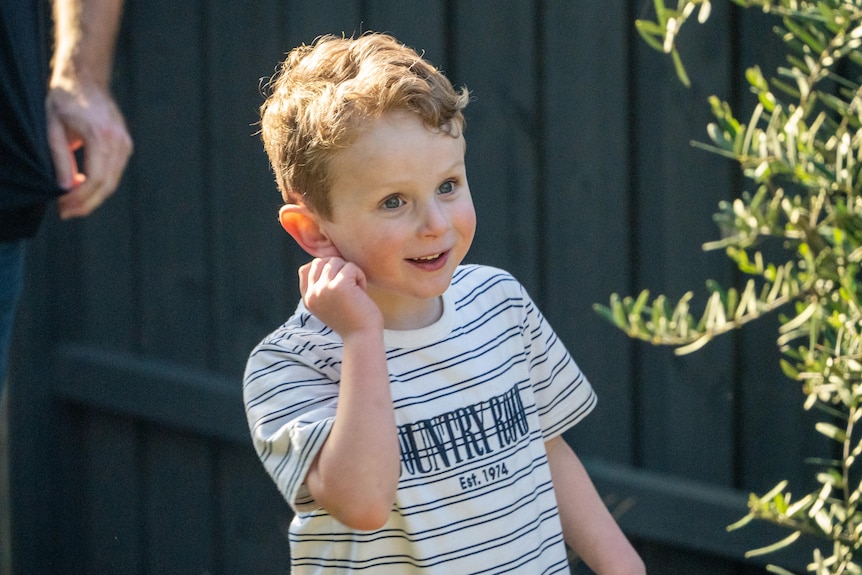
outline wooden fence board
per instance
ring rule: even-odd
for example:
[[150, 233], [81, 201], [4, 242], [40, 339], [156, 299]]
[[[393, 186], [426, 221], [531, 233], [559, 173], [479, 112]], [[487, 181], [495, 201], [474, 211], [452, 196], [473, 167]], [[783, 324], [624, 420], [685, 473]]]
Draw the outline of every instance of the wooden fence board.
[[427, 1], [423, 0], [410, 0], [398, 3], [394, 3], [388, 0], [370, 0], [366, 3], [367, 11], [363, 18], [369, 30], [388, 33], [415, 49], [436, 67], [445, 69], [447, 65], [446, 40], [446, 2], [442, 0]]
[[456, 86], [467, 85], [475, 101], [466, 108], [467, 171], [478, 220], [476, 237], [467, 261], [500, 266], [515, 274], [532, 295], [538, 290], [538, 270], [535, 258], [537, 242], [536, 197], [528, 191], [534, 189], [538, 177], [537, 132], [538, 113], [536, 97], [537, 78], [535, 65], [536, 45], [533, 2], [502, 3], [483, 1], [466, 4], [458, 3], [455, 15], [454, 43], [457, 49], [450, 76]]
[[[600, 395], [596, 411], [568, 435], [581, 454], [592, 454], [621, 462], [633, 461], [630, 342], [593, 312], [591, 305], [596, 302], [606, 304], [610, 293], [630, 288], [629, 173], [624, 167], [628, 151], [628, 118], [624, 113], [628, 99], [627, 8], [623, 2], [607, 2], [602, 10], [585, 11], [573, 3], [550, 3], [543, 12], [543, 79], [544, 175], [540, 192], [543, 203], [538, 229], [544, 235], [540, 294], [544, 312]], [[591, 49], [585, 49], [585, 38], [594, 38]]]
[[208, 284], [211, 272], [207, 255], [208, 242], [205, 145], [204, 116], [208, 108], [209, 96], [203, 89], [203, 37], [205, 20], [199, 3], [155, 0], [134, 4], [132, 17], [137, 20], [135, 98], [129, 111], [136, 120], [137, 161], [141, 168], [136, 174], [138, 205], [135, 221], [140, 230], [141, 291], [141, 348], [155, 356], [187, 362], [200, 366], [205, 365], [212, 350], [203, 335], [211, 328], [208, 301]]
[[[690, 140], [706, 138], [705, 127], [710, 118], [707, 96], [728, 90], [732, 49], [720, 24], [726, 17], [727, 5], [714, 5], [713, 19], [705, 25], [685, 30], [681, 42], [692, 77], [692, 89], [685, 89], [677, 79], [669, 58], [640, 43], [636, 53], [635, 149], [636, 227], [633, 238], [636, 248], [634, 267], [636, 292], [645, 287], [676, 299], [689, 289], [700, 295], [693, 307], [700, 310], [705, 301], [704, 281], [710, 278], [726, 282], [729, 278], [722, 254], [702, 254], [701, 243], [716, 238], [711, 216], [719, 200], [732, 195], [730, 168], [716, 157], [691, 148]], [[666, 349], [647, 349], [648, 344], [638, 344], [638, 418], [641, 460], [645, 466], [722, 484], [733, 484], [733, 419], [732, 390], [733, 358], [730, 338], [716, 341], [693, 357], [676, 358]]]
[[82, 428], [80, 450], [83, 456], [83, 472], [79, 497], [83, 508], [74, 536], [83, 540], [79, 542], [82, 552], [80, 573], [97, 573], [101, 575], [139, 575], [144, 573], [142, 564], [143, 534], [141, 513], [140, 457], [138, 427], [134, 420], [86, 411], [78, 411], [75, 424]]
[[223, 550], [215, 548], [215, 516], [214, 479], [212, 475], [212, 451], [208, 443], [196, 437], [183, 435], [161, 428], [150, 428], [144, 448], [144, 511], [146, 568], [147, 572], [169, 575], [181, 575], [206, 572], [221, 573], [220, 555]]
[[287, 573], [289, 566], [289, 545], [286, 533], [292, 513], [271, 479], [265, 472], [253, 451], [247, 448], [230, 445], [222, 448], [219, 452], [216, 465], [218, 501], [229, 503], [220, 506], [220, 540], [223, 547], [223, 572], [227, 575], [258, 575]]
[[283, 52], [303, 43], [309, 44], [320, 35], [329, 34], [349, 37], [359, 35], [364, 29], [362, 19], [362, 2], [350, 0], [322, 0], [318, 2], [295, 2], [286, 7], [281, 21], [289, 32]]
[[293, 309], [297, 299], [283, 289], [286, 283], [292, 287], [299, 262], [289, 258], [285, 246], [288, 238], [277, 222], [277, 211], [282, 202], [259, 135], [259, 107], [263, 100], [261, 83], [267, 82], [286, 49], [282, 42], [285, 32], [271, 15], [278, 13], [280, 2], [273, 0], [225, 10], [220, 4], [212, 3], [206, 35], [206, 91], [209, 95], [210, 110], [207, 115], [207, 208], [210, 213], [208, 234], [209, 254], [213, 271], [210, 303], [214, 317], [212, 334], [198, 334], [200, 338], [210, 340], [217, 351], [209, 368], [234, 375], [239, 381], [249, 350], [249, 343], [259, 340]]
[[[217, 0], [183, 3], [131, 0], [123, 26], [116, 83], [137, 147], [121, 190], [91, 220], [60, 224], [53, 210], [33, 247], [9, 390], [12, 476], [13, 519], [16, 572], [119, 572], [121, 562], [133, 573], [204, 573], [227, 575], [283, 573], [287, 562], [283, 526], [291, 513], [253, 454], [241, 402], [241, 373], [250, 348], [290, 314], [298, 299], [296, 268], [306, 257], [279, 228], [275, 217], [280, 201], [256, 131], [259, 78], [268, 76], [286, 51], [323, 33], [354, 35], [368, 29], [387, 30], [418, 49], [476, 97], [467, 109], [468, 173], [479, 216], [478, 236], [468, 259], [505, 267], [522, 280], [592, 380], [601, 398], [596, 412], [567, 436], [588, 459], [597, 485], [611, 503], [637, 499], [620, 519], [658, 573], [749, 574], [763, 565], [741, 560], [750, 543], [771, 536], [762, 527], [729, 536], [723, 526], [743, 513], [747, 490], [771, 485], [782, 475], [810, 480], [810, 471], [762, 446], [784, 444], [796, 458], [821, 447], [800, 428], [809, 424], [798, 409], [798, 391], [783, 385], [761, 360], [761, 327], [716, 342], [708, 350], [684, 359], [627, 339], [592, 313], [590, 304], [644, 287], [678, 296], [709, 278], [733, 279], [723, 254], [703, 255], [698, 245], [718, 234], [710, 219], [717, 201], [739, 192], [732, 165], [690, 147], [689, 139], [705, 139], [709, 93], [740, 94], [741, 63], [747, 53], [763, 55], [756, 25], [736, 24], [737, 11], [716, 3], [710, 24], [685, 31], [683, 56], [696, 83], [692, 91], [680, 87], [668, 59], [648, 49], [634, 36], [632, 19], [649, 11], [639, 2], [544, 2], [332, 0], [310, 2], [267, 0], [240, 8]], [[115, 476], [129, 486], [110, 491]]]

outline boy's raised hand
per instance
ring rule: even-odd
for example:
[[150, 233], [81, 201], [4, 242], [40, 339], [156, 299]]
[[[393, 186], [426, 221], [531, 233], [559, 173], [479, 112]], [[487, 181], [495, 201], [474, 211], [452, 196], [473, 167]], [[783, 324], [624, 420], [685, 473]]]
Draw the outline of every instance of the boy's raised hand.
[[324, 509], [340, 522], [354, 529], [379, 530], [389, 518], [395, 499], [400, 473], [400, 451], [390, 389], [383, 334], [383, 314], [366, 290], [366, 276], [360, 267], [337, 256], [316, 258], [299, 269], [300, 287], [306, 307], [340, 336], [344, 341], [336, 411], [332, 428], [307, 473], [306, 482], [311, 494]]
[[366, 291], [366, 276], [358, 266], [339, 257], [317, 258], [299, 268], [300, 291], [306, 307], [317, 317], [344, 338], [353, 333], [371, 329], [376, 330], [383, 330], [383, 317], [381, 311]]

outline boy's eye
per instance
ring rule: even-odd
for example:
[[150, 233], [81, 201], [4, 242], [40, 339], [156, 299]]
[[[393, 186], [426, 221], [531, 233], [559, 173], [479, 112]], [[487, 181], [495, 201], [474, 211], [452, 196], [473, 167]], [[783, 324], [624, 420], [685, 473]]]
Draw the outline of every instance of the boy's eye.
[[391, 197], [387, 198], [383, 201], [382, 206], [387, 209], [395, 209], [401, 206], [404, 202], [400, 197], [396, 196]]
[[446, 181], [441, 184], [438, 189], [438, 192], [442, 194], [448, 194], [454, 192], [454, 184], [450, 181]]

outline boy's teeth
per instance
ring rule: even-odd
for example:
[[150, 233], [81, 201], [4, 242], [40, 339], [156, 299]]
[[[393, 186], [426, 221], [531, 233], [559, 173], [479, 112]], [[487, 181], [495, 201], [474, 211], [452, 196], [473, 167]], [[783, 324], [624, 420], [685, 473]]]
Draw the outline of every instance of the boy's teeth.
[[435, 254], [435, 255], [416, 258], [413, 258], [420, 261], [428, 261], [436, 259], [441, 255], [439, 254]]

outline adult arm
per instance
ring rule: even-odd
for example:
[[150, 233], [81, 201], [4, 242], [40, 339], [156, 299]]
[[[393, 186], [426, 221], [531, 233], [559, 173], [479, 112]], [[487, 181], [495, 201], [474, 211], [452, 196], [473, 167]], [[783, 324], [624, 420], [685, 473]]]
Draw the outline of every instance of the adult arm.
[[[46, 107], [49, 140], [58, 182], [68, 192], [59, 199], [60, 214], [63, 219], [88, 215], [115, 191], [132, 150], [132, 142], [123, 117], [111, 93], [110, 86], [115, 46], [123, 8], [123, 0], [54, 0], [55, 44]], [[74, 152], [83, 147], [83, 165], [80, 170], [76, 164]]]
[[646, 571], [644, 564], [619, 527], [602, 500], [579, 459], [560, 435], [546, 442], [546, 447], [565, 540], [597, 575], [644, 575]]

